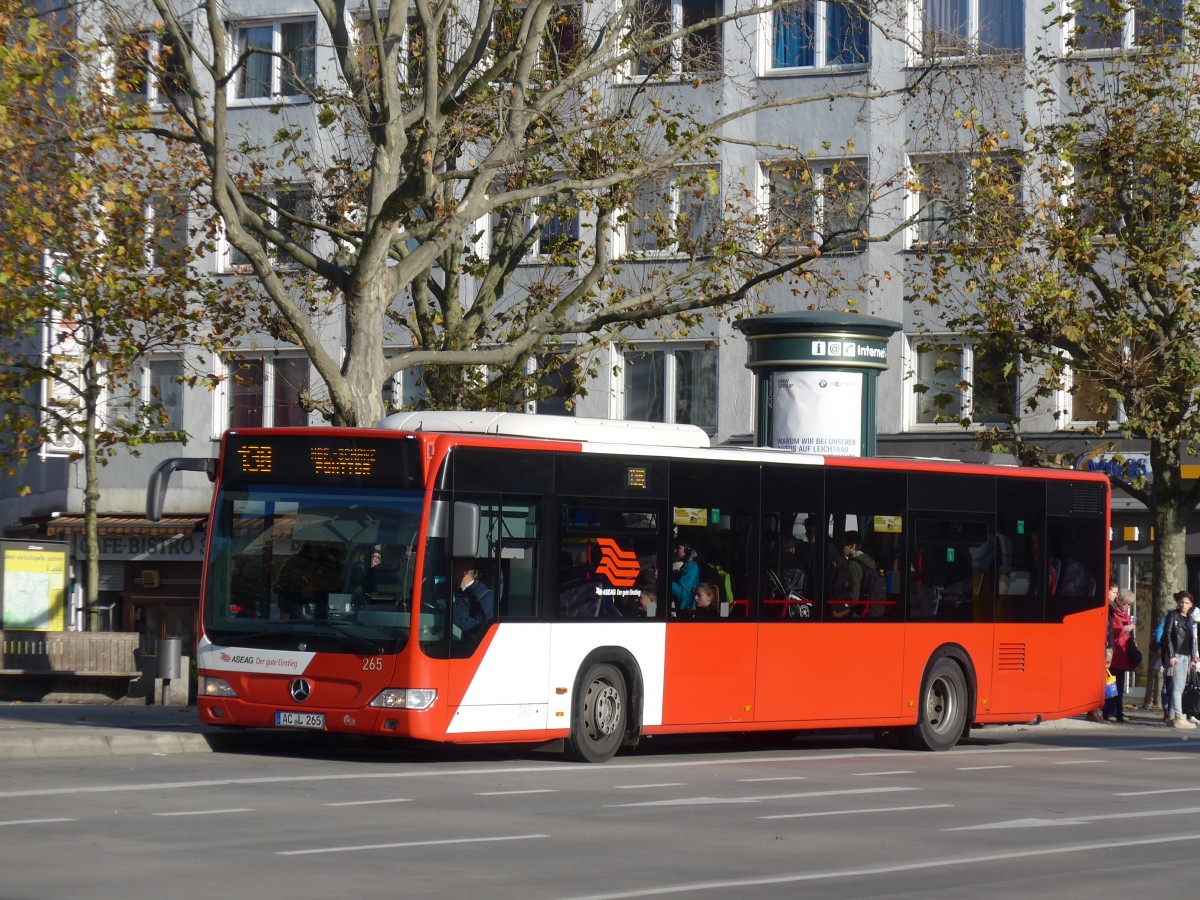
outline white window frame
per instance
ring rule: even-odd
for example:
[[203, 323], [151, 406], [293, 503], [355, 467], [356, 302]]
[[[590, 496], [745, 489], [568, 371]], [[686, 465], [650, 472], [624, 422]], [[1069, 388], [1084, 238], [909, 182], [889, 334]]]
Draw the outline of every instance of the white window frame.
[[[297, 182], [292, 184], [274, 187], [265, 192], [269, 203], [266, 209], [266, 218], [277, 230], [280, 226], [278, 211], [275, 207], [282, 193], [298, 194], [307, 191], [310, 208], [316, 194], [310, 184]], [[248, 261], [236, 260], [237, 249], [229, 241], [224, 229], [222, 229], [220, 245], [220, 271], [226, 273], [236, 273], [249, 271], [250, 266]], [[268, 255], [274, 265], [280, 268], [293, 268], [299, 266], [286, 255], [280, 253], [275, 245], [264, 241], [264, 245]], [[311, 234], [306, 245], [312, 250], [315, 239], [315, 234]]]
[[[125, 34], [146, 41], [145, 68], [143, 72], [146, 84], [144, 93], [126, 95], [146, 103], [153, 108], [162, 109], [170, 105], [170, 100], [167, 92], [163, 91], [153, 72], [161, 58], [162, 49], [167, 44], [167, 35], [161, 31], [147, 28]], [[105, 76], [111, 89], [115, 94], [118, 90], [119, 60], [115, 48], [106, 55], [104, 62]]]
[[[811, 175], [811, 183], [804, 189], [811, 195], [811, 209], [814, 228], [806, 233], [805, 238], [784, 241], [780, 246], [785, 249], [801, 246], [808, 241], [817, 241], [824, 230], [828, 215], [839, 212], [828, 208], [830, 198], [825, 193], [826, 179], [838, 177], [839, 172], [835, 170], [842, 166], [854, 166], [863, 173], [865, 200], [868, 206], [867, 219], [869, 223], [871, 197], [869, 160], [865, 157], [850, 156], [840, 158], [804, 159], [780, 158], [763, 160], [760, 164], [760, 209], [767, 210], [768, 225], [773, 231], [776, 225], [772, 173], [779, 163], [795, 164], [802, 163], [807, 167]], [[828, 251], [832, 254], [851, 254], [861, 252], [866, 248], [863, 242], [855, 242]], [[791, 197], [800, 198], [804, 191], [790, 192]]]
[[[498, 213], [494, 211], [479, 220], [482, 226], [477, 229], [478, 239], [468, 242], [469, 248], [481, 258], [486, 258], [494, 240], [495, 228]], [[550, 255], [543, 246], [544, 230], [531, 247], [528, 256], [521, 262], [526, 263], [536, 262], [540, 264]], [[580, 241], [583, 231], [582, 213], [577, 206], [575, 214], [568, 222], [573, 222], [575, 226], [572, 241]], [[524, 227], [527, 232], [538, 223], [538, 213], [532, 208], [524, 217]], [[531, 208], [539, 205], [536, 198], [530, 201]], [[550, 219], [558, 218], [551, 215]]]
[[[141, 367], [141, 390], [142, 402], [147, 405], [155, 401], [153, 390], [153, 371], [156, 364], [169, 363], [177, 367], [179, 375], [183, 376], [183, 358], [172, 355], [160, 355], [143, 361]], [[172, 381], [173, 388], [178, 390], [178, 398], [177, 427], [173, 429], [155, 427], [151, 429], [154, 433], [164, 433], [172, 430], [177, 431], [184, 431], [184, 419], [186, 412], [186, 388], [184, 384]], [[170, 404], [163, 402], [164, 409], [169, 408]]]
[[[1063, 374], [1063, 383], [1057, 394], [1056, 429], [1062, 431], [1077, 431], [1096, 426], [1101, 419], [1075, 418], [1075, 394], [1071, 391], [1075, 384], [1075, 370], [1069, 365], [1070, 355], [1063, 354], [1069, 363]], [[1114, 415], [1108, 419], [1109, 432], [1119, 430], [1119, 426], [1127, 420], [1124, 402], [1117, 402]]]
[[[277, 371], [275, 363], [282, 360], [307, 360], [305, 354], [297, 352], [242, 351], [228, 353], [220, 362], [222, 378], [219, 393], [219, 401], [214, 404], [214, 435], [220, 435], [231, 426], [232, 384], [231, 379], [235, 361], [253, 359], [263, 363], [262, 398], [262, 427], [275, 427], [275, 387]], [[308, 361], [308, 379], [306, 387], [312, 388], [313, 365]], [[308, 421], [304, 424], [310, 424], [311, 416], [307, 416]]]
[[[906, 417], [911, 431], [961, 431], [963, 418], [971, 417], [971, 429], [977, 430], [999, 424], [1002, 420], [979, 421], [974, 415], [975, 359], [975, 346], [970, 340], [952, 334], [920, 335], [908, 334], [906, 342], [906, 360], [904, 381], [909, 385], [905, 392], [909, 405]], [[958, 394], [958, 414], [954, 414], [948, 409], [935, 411], [934, 416], [947, 417], [946, 421], [932, 422], [920, 421], [921, 410], [925, 397], [941, 393], [935, 389], [925, 393], [919, 393], [914, 388], [920, 382], [921, 347], [926, 344], [957, 348], [960, 361], [957, 377], [958, 381], [966, 385], [966, 389], [956, 388], [944, 392]], [[1017, 407], [1014, 411], [1019, 418], [1021, 376], [1018, 370], [1014, 390]]]
[[1063, 45], [1062, 52], [1064, 56], [1072, 53], [1082, 56], [1100, 56], [1124, 53], [1134, 49], [1138, 38], [1137, 8], [1134, 3], [1125, 12], [1125, 19], [1120, 38], [1119, 44], [1110, 44], [1100, 47], [1071, 49], [1069, 45], [1074, 35], [1076, 19], [1070, 14], [1078, 10], [1078, 0], [1062, 0], [1061, 12], [1065, 18], [1063, 29]]
[[[614, 375], [609, 417], [624, 421], [659, 421], [655, 420], [632, 420], [627, 417], [626, 357], [626, 353], [655, 352], [664, 354], [663, 386], [663, 423], [676, 424], [676, 410], [674, 401], [679, 392], [679, 382], [676, 352], [689, 351], [717, 355], [716, 347], [709, 347], [703, 342], [662, 343], [644, 342], [613, 349], [614, 357], [612, 368]], [[716, 375], [713, 380], [713, 410], [712, 423], [698, 426], [711, 435], [716, 433], [720, 420], [720, 371], [718, 358]]]
[[[812, 65], [775, 65], [775, 47], [778, 34], [776, 24], [783, 9], [775, 10], [762, 16], [761, 31], [765, 39], [763, 74], [791, 74], [826, 69], [844, 70], [863, 69], [869, 67], [871, 60], [871, 39], [869, 22], [867, 28], [866, 59], [849, 62], [830, 62], [828, 53], [829, 7], [836, 4], [835, 0], [811, 0], [814, 12], [814, 24], [811, 39], [812, 43], [813, 61]], [[799, 9], [799, 5], [787, 9]]]
[[910, 32], [913, 36], [913, 46], [919, 48], [919, 52], [911, 62], [915, 64], [923, 57], [927, 59], [960, 59], [969, 55], [1000, 56], [1015, 58], [1024, 56], [1024, 43], [1028, 22], [1026, 17], [1030, 9], [1037, 9], [1024, 0], [1018, 0], [1017, 5], [1023, 16], [1019, 36], [1020, 44], [1016, 47], [1000, 47], [983, 44], [980, 37], [984, 13], [982, 7], [988, 0], [967, 0], [967, 36], [961, 48], [949, 45], [926, 47], [926, 10], [931, 0], [913, 0], [910, 9]]
[[[659, 52], [670, 52], [670, 61], [666, 71], [673, 78], [696, 76], [718, 75], [724, 67], [725, 47], [724, 25], [716, 25], [715, 66], [693, 69], [688, 67], [687, 60], [692, 54], [685, 52], [684, 40], [698, 40], [704, 29], [685, 38], [680, 38], [661, 48]], [[725, 15], [725, 0], [657, 0], [657, 5], [669, 6], [668, 34], [677, 33], [685, 27], [685, 7], [689, 5], [704, 5], [709, 2], [715, 8], [704, 14], [699, 21], [707, 21]], [[634, 58], [627, 67], [626, 77], [632, 80], [640, 80], [656, 75], [642, 70], [642, 60]], [[644, 8], [645, 0], [638, 0], [640, 9]], [[642, 23], [643, 29], [649, 26], [649, 20]]]
[[[161, 271], [162, 267], [158, 265], [156, 257], [158, 244], [155, 235], [155, 222], [159, 214], [159, 208], [156, 202], [160, 197], [170, 202], [173, 197], [169, 194], [160, 194], [153, 195], [146, 201], [143, 212], [145, 232], [147, 267], [154, 271]], [[188, 218], [190, 204], [185, 203], [182, 220], [174, 224], [173, 233], [182, 228], [182, 233], [175, 236], [182, 239], [182, 246], [191, 248], [191, 239]]]
[[[708, 201], [717, 205], [716, 216], [720, 217], [724, 191], [724, 184], [720, 164], [714, 166], [692, 165], [682, 165], [671, 168], [665, 175], [654, 179], [654, 186], [659, 188], [654, 197], [664, 201], [665, 213], [676, 223], [681, 213], [694, 208], [694, 204], [685, 201], [684, 192], [692, 190], [691, 186], [682, 184], [692, 172], [700, 173], [707, 169], [715, 168], [719, 194]], [[643, 220], [637, 210], [631, 207], [626, 221], [616, 229], [614, 237], [618, 255], [634, 258], [639, 260], [677, 258], [683, 253], [677, 240], [664, 247], [656, 246], [634, 246], [635, 241], [644, 241], [646, 235], [653, 233], [648, 231], [635, 238], [633, 231]], [[702, 251], [697, 255], [706, 256], [706, 252]], [[639, 194], [639, 200], [645, 195]]]
[[238, 46], [240, 34], [244, 31], [259, 28], [270, 28], [272, 32], [271, 51], [267, 57], [270, 68], [270, 84], [266, 95], [242, 96], [242, 82], [237, 73], [228, 83], [228, 98], [231, 105], [256, 105], [289, 102], [297, 103], [308, 102], [308, 97], [303, 94], [283, 94], [285, 80], [284, 75], [284, 30], [287, 26], [299, 24], [311, 25], [313, 32], [313, 45], [311, 49], [312, 83], [317, 84], [317, 47], [319, 43], [317, 19], [311, 16], [299, 16], [274, 19], [249, 19], [232, 22], [228, 25], [230, 62], [237, 61], [239, 52]]
[[[940, 225], [936, 232], [925, 233], [931, 220], [923, 214], [931, 204], [950, 205], [942, 196], [965, 197], [968, 204], [974, 194], [975, 170], [971, 164], [974, 154], [959, 152], [947, 152], [909, 155], [906, 166], [906, 189], [905, 212], [910, 223], [907, 229], [906, 247], [910, 249], [934, 246], [945, 240]], [[927, 199], [929, 193], [921, 187], [918, 169], [938, 161], [955, 163], [957, 183], [944, 188], [932, 199]], [[1024, 171], [1014, 163], [1012, 168], [1018, 179], [1018, 203], [1024, 203]], [[971, 236], [955, 232], [950, 239], [965, 242], [971, 240]]]

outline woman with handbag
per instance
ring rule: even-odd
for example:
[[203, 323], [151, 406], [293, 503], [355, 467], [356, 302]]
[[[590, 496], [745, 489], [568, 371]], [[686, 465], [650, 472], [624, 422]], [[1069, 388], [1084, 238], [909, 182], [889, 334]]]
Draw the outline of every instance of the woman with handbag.
[[1133, 591], [1119, 589], [1114, 585], [1109, 587], [1109, 624], [1110, 640], [1113, 652], [1110, 668], [1111, 673], [1116, 679], [1116, 694], [1112, 697], [1106, 697], [1102, 718], [1109, 721], [1125, 722], [1124, 701], [1126, 675], [1134, 667], [1131, 658], [1131, 650], [1134, 629], [1131, 612], [1134, 601]]

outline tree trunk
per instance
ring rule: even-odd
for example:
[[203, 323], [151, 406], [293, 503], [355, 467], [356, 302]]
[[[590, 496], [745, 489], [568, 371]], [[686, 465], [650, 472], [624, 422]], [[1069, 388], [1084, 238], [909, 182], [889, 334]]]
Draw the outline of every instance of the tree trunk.
[[[1162, 610], [1172, 604], [1175, 592], [1187, 588], [1186, 541], [1186, 528], [1192, 510], [1181, 475], [1178, 456], [1164, 451], [1155, 443], [1151, 444], [1152, 483], [1150, 487], [1150, 498], [1154, 532], [1153, 536], [1151, 628], [1156, 627]], [[1161, 697], [1161, 672], [1153, 670], [1153, 658], [1148, 658], [1146, 664], [1148, 675], [1143, 708], [1158, 707]], [[1147, 648], [1148, 655], [1156, 652]]]
[[[98, 411], [98, 388], [94, 388], [89, 380], [84, 389], [85, 405], [83, 452], [85, 471], [84, 502], [86, 561], [84, 611], [84, 630], [89, 631], [99, 631], [99, 565], [98, 510], [100, 495], [98, 477], [96, 418]], [[90, 378], [93, 370], [89, 367], [85, 372], [85, 379]]]

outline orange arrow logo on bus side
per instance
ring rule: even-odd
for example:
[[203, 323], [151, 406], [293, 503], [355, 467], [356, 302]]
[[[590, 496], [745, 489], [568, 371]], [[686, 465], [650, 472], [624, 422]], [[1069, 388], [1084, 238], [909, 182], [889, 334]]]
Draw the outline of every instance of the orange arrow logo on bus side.
[[596, 569], [596, 573], [605, 576], [615, 587], [629, 587], [633, 586], [640, 571], [640, 567], [635, 552], [622, 550], [613, 539], [599, 537], [596, 541], [601, 551], [601, 560]]

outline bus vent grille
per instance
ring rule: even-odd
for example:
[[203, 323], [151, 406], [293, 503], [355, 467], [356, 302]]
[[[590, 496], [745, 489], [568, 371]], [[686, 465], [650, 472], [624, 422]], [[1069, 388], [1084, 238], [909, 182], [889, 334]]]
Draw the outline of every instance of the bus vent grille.
[[1103, 485], [1094, 483], [1052, 482], [1049, 489], [1051, 515], [1066, 515], [1079, 514], [1102, 515], [1105, 508], [1106, 491]]
[[1017, 672], [1024, 672], [1026, 667], [1026, 645], [1015, 643], [1007, 644], [1003, 643], [998, 646], [998, 671]]

